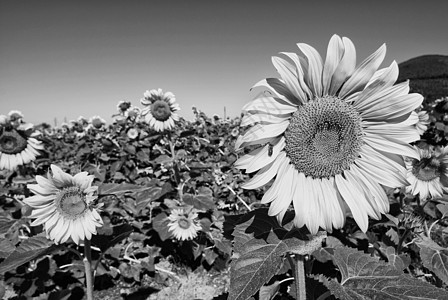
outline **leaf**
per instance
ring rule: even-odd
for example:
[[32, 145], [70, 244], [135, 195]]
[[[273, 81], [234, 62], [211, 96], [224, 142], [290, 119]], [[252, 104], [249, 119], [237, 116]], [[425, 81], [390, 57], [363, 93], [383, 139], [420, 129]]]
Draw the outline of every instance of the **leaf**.
[[152, 187], [123, 183], [125, 184], [109, 183], [104, 183], [106, 184], [101, 184], [98, 188], [98, 195], [102, 195], [117, 194], [129, 192], [140, 192], [150, 188]]
[[287, 245], [277, 237], [273, 231], [268, 235], [269, 243], [260, 238], [253, 238], [244, 244], [241, 251], [242, 255], [237, 259], [232, 261], [230, 272], [230, 283], [229, 300], [248, 299], [253, 295], [267, 282], [274, 276], [282, 265], [283, 256], [288, 249]]
[[11, 254], [16, 249], [14, 245], [10, 240], [6, 239], [1, 239], [0, 242], [0, 258], [5, 258]]
[[0, 216], [0, 235], [2, 235], [8, 232], [8, 231], [13, 225], [13, 224], [17, 222], [17, 220], [10, 219], [2, 216], [1, 218]]
[[167, 155], [163, 154], [159, 156], [153, 161], [158, 164], [163, 164], [168, 163], [173, 161], [173, 158]]
[[260, 288], [259, 297], [260, 300], [271, 300], [278, 292], [280, 288], [280, 281], [275, 281], [273, 284], [265, 286], [263, 286]]
[[434, 273], [446, 284], [448, 284], [448, 249], [440, 246], [428, 237], [421, 237], [421, 239], [415, 243], [420, 247], [420, 255], [423, 265], [429, 270]]
[[438, 204], [436, 205], [437, 209], [441, 212], [442, 216], [441, 218], [443, 218], [448, 215], [448, 203], [444, 203], [442, 204]]
[[172, 236], [172, 233], [169, 231], [168, 226], [169, 222], [170, 222], [166, 214], [165, 213], [161, 213], [154, 217], [154, 218], [152, 222], [153, 228], [159, 235], [160, 239], [164, 241]]
[[399, 241], [399, 237], [397, 232], [394, 228], [390, 228], [386, 233], [386, 234], [395, 245], [398, 245]]
[[410, 257], [405, 254], [397, 255], [396, 252], [395, 248], [391, 246], [390, 246], [385, 249], [382, 249], [387, 257], [388, 261], [388, 263], [394, 266], [397, 270], [401, 271], [405, 269], [410, 265], [411, 261]]
[[198, 195], [193, 195], [188, 193], [184, 194], [183, 199], [185, 203], [194, 206], [196, 209], [201, 210], [211, 210], [215, 208], [216, 207], [214, 199], [212, 190], [208, 188], [202, 187], [198, 190]]
[[122, 225], [113, 226], [113, 231], [112, 235], [93, 235], [92, 238], [92, 243], [100, 248], [102, 252], [104, 252], [111, 247], [128, 237], [134, 230], [132, 226], [128, 224], [120, 224]]
[[21, 265], [27, 262], [36, 258], [50, 253], [55, 250], [58, 246], [54, 245], [52, 241], [43, 236], [34, 236], [22, 242], [0, 265], [0, 274], [3, 274], [8, 271], [12, 270]]
[[379, 259], [354, 249], [346, 247], [335, 248], [334, 258], [333, 260], [338, 267], [342, 275], [341, 282], [331, 279], [326, 279], [322, 276], [320, 280], [331, 292], [335, 296], [341, 299], [361, 300], [368, 299], [419, 299], [423, 300], [436, 299], [448, 299], [448, 292], [438, 288], [428, 283], [404, 274], [393, 266], [384, 262], [379, 261]]

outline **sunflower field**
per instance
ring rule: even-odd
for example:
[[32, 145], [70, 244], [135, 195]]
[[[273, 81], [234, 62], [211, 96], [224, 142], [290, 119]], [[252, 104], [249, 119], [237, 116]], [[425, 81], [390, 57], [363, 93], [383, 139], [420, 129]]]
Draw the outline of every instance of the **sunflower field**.
[[349, 39], [332, 36], [325, 60], [310, 45], [298, 44], [302, 54], [285, 53], [288, 60], [274, 57], [273, 64], [281, 76], [260, 81], [255, 87], [262, 91], [244, 107], [240, 117], [208, 116], [193, 106], [194, 120], [186, 120], [177, 114], [182, 105], [172, 93], [156, 89], [145, 92], [138, 108], [128, 101], [119, 101], [113, 123], [108, 124], [99, 116], [78, 119], [57, 126], [29, 124], [19, 110], [0, 116], [0, 299], [231, 299], [448, 299], [448, 96], [431, 102], [416, 93], [409, 93], [409, 82], [395, 84], [398, 74], [397, 64], [379, 70], [386, 48], [381, 47], [357, 67], [353, 64], [354, 47]]

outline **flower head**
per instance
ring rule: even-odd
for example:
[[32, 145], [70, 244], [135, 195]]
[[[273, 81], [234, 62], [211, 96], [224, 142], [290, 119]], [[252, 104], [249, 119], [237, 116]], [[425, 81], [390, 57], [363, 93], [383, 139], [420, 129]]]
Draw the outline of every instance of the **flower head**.
[[119, 101], [117, 105], [117, 109], [120, 114], [124, 114], [131, 106], [131, 102], [122, 100], [123, 101]]
[[4, 169], [15, 170], [18, 166], [23, 165], [35, 160], [40, 154], [38, 150], [43, 150], [43, 144], [34, 137], [38, 134], [35, 134], [33, 125], [29, 123], [24, 123], [22, 120], [23, 116], [16, 111], [13, 111], [9, 113], [8, 117], [3, 116], [0, 125], [0, 169]]
[[139, 133], [138, 129], [134, 128], [130, 128], [127, 132], [127, 136], [131, 139], [136, 139], [138, 137]]
[[180, 209], [173, 209], [168, 217], [170, 223], [168, 224], [169, 230], [173, 234], [176, 239], [181, 240], [187, 240], [195, 238], [197, 236], [197, 232], [201, 229], [201, 226], [197, 225], [197, 218], [198, 214], [191, 210], [187, 212], [182, 208]]
[[395, 85], [398, 75], [398, 67], [395, 61], [388, 68], [378, 69], [385, 56], [386, 49], [385, 44], [356, 67], [355, 47], [349, 39], [333, 35], [329, 44], [325, 61], [314, 48], [306, 44], [297, 44], [303, 55], [284, 53], [289, 61], [276, 56], [271, 60], [282, 78], [267, 78], [254, 86], [268, 89], [245, 106], [241, 126], [251, 126], [236, 142], [235, 149], [262, 145], [239, 159], [234, 165], [248, 173], [258, 172], [243, 187], [249, 189], [259, 188], [274, 179], [273, 183], [262, 199], [262, 203], [270, 203], [269, 214], [281, 220], [292, 202], [295, 212], [294, 225], [298, 227], [307, 226], [311, 233], [316, 233], [320, 227], [328, 231], [344, 226], [346, 214], [351, 214], [361, 229], [366, 232], [368, 225], [368, 217], [379, 218], [390, 209], [388, 199], [382, 186], [397, 187], [407, 185], [402, 155], [417, 157], [409, 143], [419, 139], [417, 130], [406, 122], [411, 112], [421, 104], [423, 97], [418, 94], [409, 94], [409, 83], [405, 82]]
[[431, 146], [423, 149], [415, 146], [415, 148], [418, 154], [418, 158], [406, 158], [405, 160], [407, 171], [407, 180], [409, 181], [410, 185], [406, 187], [406, 191], [415, 195], [419, 194], [420, 199], [425, 200], [429, 198], [442, 196], [444, 187], [448, 187], [448, 146], [444, 148], [438, 147], [435, 148]]
[[93, 194], [97, 191], [97, 186], [91, 186], [94, 176], [90, 175], [86, 172], [81, 172], [73, 176], [64, 172], [58, 167], [52, 164], [51, 168], [53, 175], [46, 178], [42, 176], [36, 176], [37, 184], [29, 184], [28, 187], [35, 195], [25, 199], [24, 202], [33, 208], [30, 218], [36, 218], [30, 225], [35, 226], [43, 224], [48, 238], [55, 241], [55, 243], [64, 243], [71, 237], [76, 244], [86, 239], [90, 241], [92, 234], [96, 234], [96, 227], [101, 227], [103, 224], [101, 217], [93, 206], [93, 202], [97, 197]]
[[140, 108], [135, 106], [131, 106], [125, 113], [126, 116], [132, 120], [136, 120], [141, 113], [141, 109]]
[[21, 111], [15, 110], [13, 110], [9, 112], [8, 115], [11, 121], [13, 121], [20, 120], [24, 118], [24, 116]]
[[106, 121], [102, 118], [99, 116], [95, 116], [91, 117], [89, 122], [92, 127], [96, 129], [101, 129], [105, 127]]
[[163, 93], [162, 89], [147, 91], [144, 94], [144, 98], [141, 99], [141, 103], [146, 107], [142, 109], [142, 116], [144, 116], [146, 122], [155, 130], [160, 132], [166, 130], [170, 130], [174, 128], [175, 122], [179, 120], [179, 115], [175, 112], [181, 109], [177, 103], [176, 104], [175, 96], [170, 92]]

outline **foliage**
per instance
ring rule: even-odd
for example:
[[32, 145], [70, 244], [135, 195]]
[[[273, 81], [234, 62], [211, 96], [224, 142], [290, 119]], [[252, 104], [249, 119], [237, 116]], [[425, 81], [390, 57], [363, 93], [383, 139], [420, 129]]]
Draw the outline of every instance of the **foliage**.
[[[172, 133], [158, 133], [149, 129], [147, 124], [123, 114], [110, 126], [95, 129], [76, 122], [56, 128], [43, 124], [38, 127], [41, 134], [39, 138], [45, 145], [44, 153], [34, 162], [13, 171], [0, 171], [0, 275], [0, 288], [4, 287], [12, 299], [81, 299], [84, 295], [84, 268], [81, 255], [84, 247], [69, 243], [55, 245], [45, 238], [42, 226], [30, 227], [30, 209], [21, 200], [32, 195], [26, 184], [35, 183], [35, 175], [46, 175], [51, 162], [73, 174], [84, 170], [96, 176], [94, 184], [98, 186], [98, 203], [104, 223], [92, 240], [95, 275], [95, 292], [98, 298], [109, 291], [120, 299], [140, 295], [155, 299], [159, 296], [172, 298], [180, 289], [191, 298], [207, 295], [216, 299], [293, 299], [291, 292], [294, 288], [292, 255], [300, 255], [305, 262], [308, 299], [422, 299], [443, 299], [448, 297], [448, 245], [447, 234], [448, 199], [446, 195], [423, 203], [403, 190], [387, 190], [392, 210], [380, 220], [371, 222], [367, 233], [362, 233], [350, 217], [343, 229], [312, 237], [305, 230], [292, 227], [293, 212], [287, 212], [283, 224], [268, 216], [266, 207], [259, 202], [265, 190], [246, 191], [240, 186], [252, 176], [238, 171], [232, 165], [240, 155], [233, 148], [239, 130], [240, 118], [230, 119], [211, 118], [194, 108], [197, 117], [192, 121], [180, 120]], [[431, 122], [420, 143], [447, 145], [448, 127], [444, 106], [439, 102], [424, 104]], [[168, 228], [170, 212], [180, 208], [198, 212], [197, 222], [201, 228], [195, 238], [190, 240], [177, 240]], [[217, 282], [221, 277], [218, 295], [211, 287]], [[195, 287], [203, 282], [203, 289], [192, 292]], [[131, 128], [137, 135], [130, 134]]]

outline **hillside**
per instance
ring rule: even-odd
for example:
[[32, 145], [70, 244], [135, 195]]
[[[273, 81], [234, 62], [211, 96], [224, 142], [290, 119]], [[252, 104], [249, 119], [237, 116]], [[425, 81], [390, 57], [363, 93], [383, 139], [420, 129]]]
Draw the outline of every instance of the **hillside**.
[[400, 74], [397, 82], [401, 82], [407, 79], [410, 80], [411, 91], [420, 93], [425, 97], [426, 101], [431, 101], [448, 95], [448, 56], [442, 55], [424, 55], [409, 60], [399, 64]]

